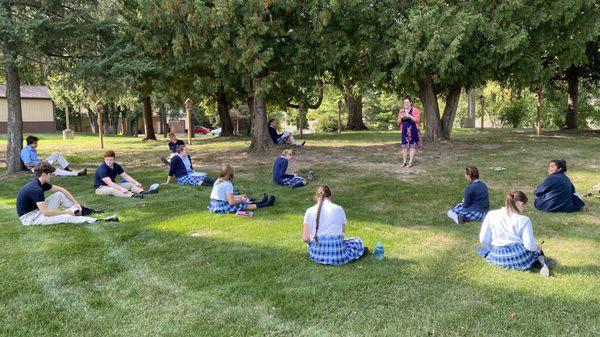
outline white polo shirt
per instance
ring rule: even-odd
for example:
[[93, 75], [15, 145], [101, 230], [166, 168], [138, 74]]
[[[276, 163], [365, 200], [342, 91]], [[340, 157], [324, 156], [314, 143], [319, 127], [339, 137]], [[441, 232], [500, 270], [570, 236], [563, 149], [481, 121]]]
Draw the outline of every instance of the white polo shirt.
[[[343, 234], [342, 227], [347, 221], [345, 213], [342, 207], [333, 203], [326, 198], [323, 202], [320, 215], [320, 219], [318, 236], [335, 236]], [[310, 225], [310, 231], [311, 237], [314, 237], [315, 233], [318, 204], [305, 211], [304, 224]]]
[[532, 223], [528, 217], [515, 212], [507, 213], [506, 208], [502, 208], [488, 212], [482, 224], [480, 235], [480, 241], [483, 246], [488, 247], [491, 245], [498, 247], [505, 246], [515, 243], [522, 243], [527, 250], [536, 252], [537, 248], [533, 234]]

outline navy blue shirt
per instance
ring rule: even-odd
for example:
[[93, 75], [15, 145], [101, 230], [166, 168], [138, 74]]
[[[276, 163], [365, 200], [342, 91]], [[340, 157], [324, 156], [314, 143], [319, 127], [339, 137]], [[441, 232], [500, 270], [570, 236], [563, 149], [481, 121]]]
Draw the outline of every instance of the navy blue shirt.
[[102, 179], [108, 177], [114, 182], [116, 177], [121, 174], [124, 173], [124, 169], [120, 165], [115, 162], [112, 169], [105, 163], [103, 163], [96, 169], [95, 174], [94, 183], [94, 187], [97, 188], [101, 186], [108, 186]]
[[172, 153], [176, 153], [176, 148], [180, 145], [185, 145], [183, 140], [177, 140], [175, 143], [169, 142], [168, 143], [169, 148]]
[[288, 166], [288, 161], [285, 157], [281, 156], [275, 160], [273, 168], [273, 182], [280, 185], [283, 185], [283, 179], [288, 178], [293, 178], [294, 176], [289, 174], [285, 174]]
[[575, 212], [580, 210], [585, 205], [584, 202], [575, 195], [575, 188], [570, 180], [563, 172], [559, 171], [549, 175], [534, 191], [535, 198], [534, 205], [538, 210], [546, 212]]
[[[188, 175], [188, 172], [182, 159], [179, 155], [176, 155], [171, 158], [169, 174], [167, 175], [171, 176], [175, 175], [177, 179], [178, 178]], [[192, 165], [190, 156], [188, 155], [187, 157], [190, 161], [190, 167], [193, 171], [193, 167]]]
[[38, 209], [37, 202], [41, 202], [45, 201], [44, 192], [50, 190], [53, 186], [47, 182], [42, 184], [39, 179], [35, 178], [29, 182], [19, 191], [16, 202], [17, 213], [19, 217], [32, 211]]
[[279, 143], [278, 142], [278, 138], [284, 133], [281, 134], [278, 134], [275, 128], [270, 126], [268, 127], [269, 131], [269, 134], [275, 144]]
[[487, 213], [489, 209], [489, 200], [488, 189], [485, 183], [477, 179], [473, 181], [466, 187], [464, 192], [463, 211], [466, 212], [480, 212]]

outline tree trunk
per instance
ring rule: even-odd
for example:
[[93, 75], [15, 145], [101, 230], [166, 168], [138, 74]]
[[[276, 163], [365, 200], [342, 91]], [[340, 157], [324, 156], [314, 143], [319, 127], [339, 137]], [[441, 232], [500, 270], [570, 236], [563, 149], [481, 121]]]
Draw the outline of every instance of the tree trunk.
[[[5, 35], [3, 38], [3, 50], [5, 67], [6, 87], [6, 94], [8, 107], [7, 126], [7, 148], [6, 169], [7, 173], [15, 173], [20, 171], [22, 167], [20, 156], [20, 152], [22, 148], [23, 140], [23, 126], [21, 102], [20, 87], [20, 78], [16, 62], [17, 56], [14, 44], [10, 39], [10, 37]], [[12, 18], [11, 7], [5, 2], [4, 9], [10, 23]]]
[[568, 85], [568, 101], [566, 117], [566, 129], [578, 129], [578, 107], [579, 85], [579, 79], [576, 67], [572, 65], [566, 72], [566, 77]]
[[229, 107], [226, 95], [224, 89], [220, 89], [215, 95], [219, 116], [221, 128], [221, 137], [228, 137], [233, 136], [233, 124], [229, 112]]
[[98, 126], [97, 123], [98, 123], [97, 118], [97, 114], [92, 111], [92, 108], [88, 108], [88, 117], [90, 125], [91, 132], [95, 134], [97, 133]]
[[419, 95], [424, 107], [425, 120], [426, 124], [424, 139], [428, 141], [436, 141], [443, 138], [437, 97], [434, 91], [431, 75], [427, 75], [427, 77], [419, 81]]
[[460, 86], [456, 86], [451, 88], [448, 94], [441, 123], [442, 128], [443, 138], [449, 140], [453, 126], [460, 97], [462, 88]]
[[156, 137], [153, 125], [151, 103], [151, 99], [149, 95], [142, 96], [143, 111], [144, 129], [145, 135], [144, 140], [156, 140]]
[[299, 132], [300, 137], [304, 136], [303, 135], [303, 132], [305, 125], [307, 110], [306, 109], [303, 101], [298, 102], [298, 111], [297, 124], [297, 128]]
[[138, 135], [138, 118], [128, 118], [129, 124], [129, 136], [137, 137]]
[[268, 122], [266, 107], [261, 78], [253, 78], [254, 86], [254, 94], [251, 104], [252, 124], [251, 130], [252, 134], [252, 141], [250, 147], [258, 152], [264, 152], [273, 148], [274, 146], [273, 142], [269, 135], [267, 126]]
[[353, 94], [350, 89], [347, 89], [345, 98], [346, 104], [348, 111], [348, 115], [347, 130], [366, 130], [368, 129], [363, 122], [362, 101], [362, 96]]

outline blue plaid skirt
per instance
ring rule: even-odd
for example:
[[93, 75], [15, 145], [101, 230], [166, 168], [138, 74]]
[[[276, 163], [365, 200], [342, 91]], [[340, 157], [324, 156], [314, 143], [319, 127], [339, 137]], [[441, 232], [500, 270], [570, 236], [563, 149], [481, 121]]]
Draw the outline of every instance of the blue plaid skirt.
[[477, 252], [484, 257], [488, 263], [496, 265], [504, 268], [522, 270], [528, 270], [536, 263], [540, 253], [536, 251], [529, 251], [524, 247], [522, 243], [516, 243], [505, 246], [492, 246], [489, 251]]
[[451, 209], [452, 211], [463, 218], [465, 222], [470, 221], [482, 221], [487, 213], [485, 212], [471, 211], [467, 212], [463, 211], [463, 207], [461, 202]]
[[363, 254], [365, 249], [361, 239], [359, 238], [351, 238], [345, 239], [341, 236], [328, 236], [318, 237], [318, 242], [314, 240], [310, 242], [308, 249], [308, 257], [317, 263], [329, 265], [338, 265], [345, 264], [353, 260], [359, 259]]
[[299, 187], [304, 186], [304, 180], [302, 177], [298, 176], [297, 177], [289, 178], [284, 178], [282, 181], [282, 185], [286, 186], [290, 186], [291, 188], [295, 188]]
[[188, 175], [177, 178], [177, 183], [183, 185], [197, 185], [201, 182], [199, 181], [204, 181], [207, 177], [207, 175], [199, 174], [188, 174]]
[[243, 210], [247, 207], [247, 203], [243, 203], [236, 205], [230, 205], [227, 201], [212, 199], [211, 198], [210, 205], [207, 207], [210, 212], [218, 214], [221, 214], [234, 213], [238, 211]]

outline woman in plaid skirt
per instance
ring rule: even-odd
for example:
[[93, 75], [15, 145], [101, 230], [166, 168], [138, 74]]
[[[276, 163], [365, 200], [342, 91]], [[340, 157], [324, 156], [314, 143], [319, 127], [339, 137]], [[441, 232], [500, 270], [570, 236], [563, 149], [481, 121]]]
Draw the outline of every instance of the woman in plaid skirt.
[[317, 192], [315, 198], [318, 204], [308, 209], [305, 214], [302, 238], [308, 245], [308, 255], [310, 259], [320, 264], [333, 265], [338, 265], [345, 264], [366, 255], [369, 251], [363, 244], [361, 239], [356, 237], [345, 239], [346, 225], [347, 221], [343, 208], [331, 202], [332, 195], [328, 186], [322, 185], [317, 188]]
[[522, 214], [527, 202], [527, 196], [522, 191], [512, 191], [506, 196], [505, 207], [489, 212], [484, 219], [479, 236], [482, 246], [475, 250], [489, 263], [505, 268], [521, 270], [527, 270], [533, 267], [540, 267], [540, 274], [548, 277], [550, 272], [540, 245], [534, 239], [531, 220]]
[[185, 145], [178, 145], [176, 149], [177, 155], [171, 157], [170, 168], [166, 183], [168, 184], [174, 175], [178, 184], [184, 185], [201, 186], [201, 185], [208, 186], [213, 186], [214, 181], [208, 177], [206, 173], [194, 171], [190, 156], [189, 156], [187, 148]]
[[489, 202], [488, 189], [485, 183], [479, 180], [479, 174], [478, 169], [474, 166], [466, 166], [464, 173], [464, 177], [470, 182], [464, 190], [464, 197], [462, 201], [447, 212], [448, 217], [452, 219], [456, 224], [460, 224], [471, 221], [482, 221], [489, 209]]
[[259, 202], [251, 201], [247, 195], [234, 195], [233, 181], [234, 179], [234, 171], [232, 166], [228, 164], [223, 164], [219, 171], [219, 178], [214, 184], [210, 197], [210, 204], [207, 209], [211, 212], [219, 214], [234, 213], [241, 210], [252, 210], [273, 205], [276, 197], [272, 195], [265, 195], [263, 199]]
[[276, 158], [273, 167], [273, 182], [279, 185], [287, 186], [293, 188], [301, 187], [307, 184], [307, 181], [302, 177], [295, 174], [287, 174], [286, 171], [288, 167], [288, 162], [293, 159], [295, 155], [293, 150], [289, 149], [285, 149], [280, 157]]

